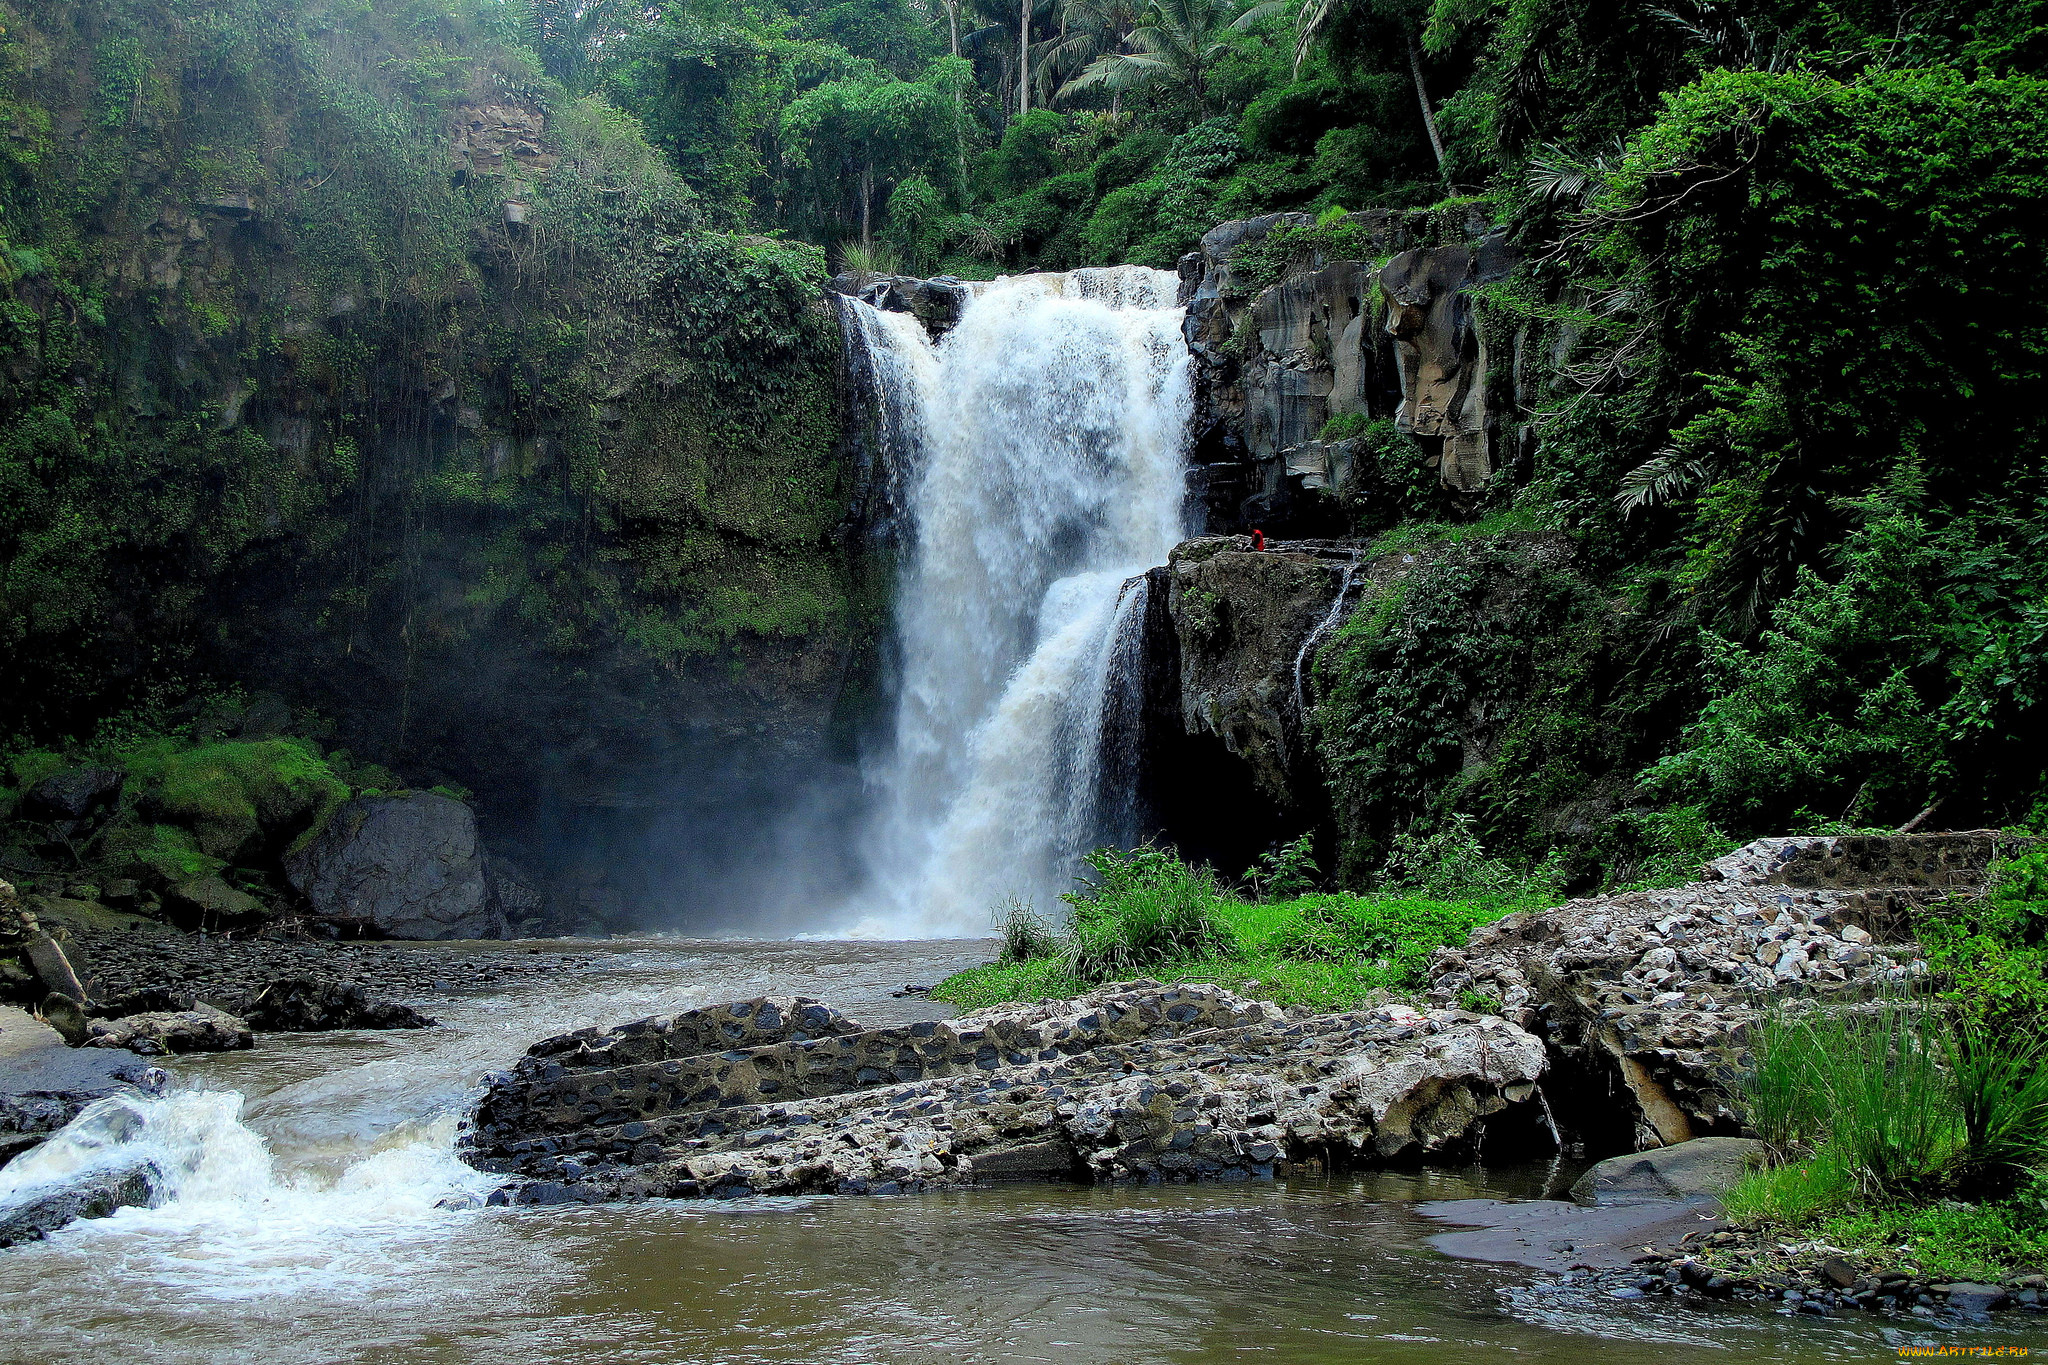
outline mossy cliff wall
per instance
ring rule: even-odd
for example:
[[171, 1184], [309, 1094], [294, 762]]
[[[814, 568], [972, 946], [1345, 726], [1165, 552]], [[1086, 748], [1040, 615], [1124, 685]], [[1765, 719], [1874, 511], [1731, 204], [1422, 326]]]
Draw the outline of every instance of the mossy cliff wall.
[[633, 123], [595, 101], [572, 101], [504, 41], [498, 7], [451, 0], [20, 1], [0, 4], [0, 654], [0, 732], [41, 743], [88, 736], [102, 717], [217, 682], [269, 689], [333, 717], [350, 748], [422, 782], [453, 780], [476, 790], [490, 827], [531, 840], [599, 813], [720, 800], [818, 763], [856, 633], [855, 567], [843, 546], [838, 333], [817, 292], [823, 261], [803, 245], [711, 233]]

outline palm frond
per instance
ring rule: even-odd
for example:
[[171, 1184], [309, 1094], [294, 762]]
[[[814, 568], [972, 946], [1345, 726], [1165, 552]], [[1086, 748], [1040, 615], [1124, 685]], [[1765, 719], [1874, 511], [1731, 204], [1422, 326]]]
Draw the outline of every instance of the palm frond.
[[1702, 461], [1687, 458], [1678, 450], [1668, 447], [1622, 476], [1615, 500], [1625, 516], [1663, 504], [1685, 495], [1705, 478], [1706, 468]]

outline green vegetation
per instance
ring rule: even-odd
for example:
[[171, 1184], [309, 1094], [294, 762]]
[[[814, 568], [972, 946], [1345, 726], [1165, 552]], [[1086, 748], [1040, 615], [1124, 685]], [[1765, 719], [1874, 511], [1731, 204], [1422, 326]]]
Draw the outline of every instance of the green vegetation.
[[2017, 1267], [2034, 1269], [2048, 1260], [2048, 1017], [2042, 1012], [2038, 971], [2031, 992], [2015, 988], [2012, 953], [2023, 952], [2048, 904], [2042, 895], [2043, 852], [2037, 848], [2003, 864], [1983, 910], [1934, 951], [1942, 982], [1936, 995], [1766, 1017], [1744, 1092], [1746, 1119], [1780, 1159], [1744, 1179], [1723, 1200], [1733, 1218], [1884, 1256], [1905, 1253], [1937, 1273], [1995, 1279]]
[[[76, 882], [98, 887], [123, 878], [138, 883], [122, 902], [152, 915], [178, 885], [217, 874], [272, 905], [288, 898], [283, 863], [322, 830], [350, 797], [406, 790], [391, 772], [306, 736], [264, 734], [280, 714], [274, 702], [251, 704], [228, 692], [171, 710], [147, 706], [111, 719], [95, 741], [61, 750], [25, 750], [0, 756], [0, 874], [26, 891], [55, 896]], [[81, 821], [53, 820], [23, 799], [44, 779], [85, 769], [107, 770], [117, 776]], [[332, 724], [301, 715], [302, 727], [326, 733]], [[441, 795], [467, 800], [460, 788], [435, 787]]]
[[936, 986], [934, 995], [969, 1010], [996, 1003], [1070, 997], [1107, 982], [1137, 978], [1213, 982], [1277, 1003], [1336, 1009], [1411, 993], [1422, 984], [1429, 955], [1439, 946], [1461, 945], [1473, 929], [1520, 909], [1545, 907], [1556, 899], [1542, 880], [1515, 879], [1481, 856], [1468, 862], [1438, 842], [1434, 849], [1406, 849], [1413, 881], [1368, 894], [1320, 893], [1302, 889], [1317, 874], [1304, 842], [1277, 851], [1247, 873], [1245, 891], [1232, 890], [1215, 873], [1156, 846], [1098, 850], [1088, 859], [1093, 876], [1064, 898], [1072, 914], [1063, 931], [1046, 923], [1028, 907], [1012, 903], [999, 910], [1003, 952], [997, 962], [957, 974]]

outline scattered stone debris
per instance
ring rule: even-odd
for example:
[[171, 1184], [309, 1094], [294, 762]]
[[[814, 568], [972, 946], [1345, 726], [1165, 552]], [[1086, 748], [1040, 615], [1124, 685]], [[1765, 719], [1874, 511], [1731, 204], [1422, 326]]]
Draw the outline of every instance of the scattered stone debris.
[[817, 1192], [888, 1194], [1017, 1177], [1149, 1182], [1269, 1178], [1291, 1161], [1372, 1160], [1470, 1148], [1488, 1116], [1532, 1103], [1545, 1060], [1540, 1042], [1508, 1021], [1458, 1010], [1417, 1011], [1401, 1006], [1319, 1015], [1244, 998], [1215, 986], [1135, 981], [1106, 986], [1076, 1000], [996, 1007], [949, 1021], [865, 1030], [815, 1000], [762, 998], [538, 1043], [513, 1072], [493, 1075], [465, 1142], [478, 1168], [522, 1178], [491, 1197], [497, 1202], [536, 1203]]
[[1776, 1302], [1785, 1313], [1827, 1316], [1853, 1312], [1882, 1312], [1922, 1318], [1983, 1316], [1994, 1311], [2048, 1312], [2048, 1277], [2035, 1273], [2018, 1275], [1999, 1285], [1938, 1281], [1911, 1264], [1888, 1269], [1853, 1262], [1837, 1249], [1762, 1240], [1749, 1231], [1719, 1227], [1688, 1234], [1677, 1246], [1645, 1246], [1628, 1270], [1580, 1270], [1573, 1279], [1622, 1299], [1675, 1295], [1710, 1299]]

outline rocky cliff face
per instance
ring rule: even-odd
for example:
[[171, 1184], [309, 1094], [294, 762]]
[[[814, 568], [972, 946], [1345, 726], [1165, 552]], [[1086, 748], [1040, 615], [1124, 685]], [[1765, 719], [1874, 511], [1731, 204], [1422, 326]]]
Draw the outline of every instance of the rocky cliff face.
[[1331, 418], [1391, 419], [1418, 444], [1414, 455], [1447, 489], [1476, 493], [1490, 481], [1503, 413], [1514, 410], [1512, 391], [1490, 392], [1490, 373], [1501, 359], [1490, 354], [1470, 301], [1473, 288], [1505, 278], [1516, 261], [1502, 234], [1481, 220], [1445, 222], [1436, 214], [1376, 212], [1349, 216], [1373, 259], [1335, 259], [1324, 248], [1307, 248], [1269, 281], [1270, 261], [1250, 273], [1241, 265], [1246, 253], [1282, 230], [1299, 233], [1312, 226], [1307, 214], [1280, 214], [1219, 225], [1180, 264], [1186, 335], [1198, 367], [1197, 476], [1216, 529], [1235, 530], [1257, 524], [1276, 533], [1310, 534], [1342, 524], [1341, 514], [1300, 495], [1322, 489], [1338, 497], [1363, 489], [1349, 443], [1327, 448], [1319, 439]]
[[196, 27], [164, 7], [56, 0], [11, 11], [0, 37], [0, 92], [15, 134], [5, 151], [5, 334], [0, 339], [0, 496], [17, 512], [2, 523], [0, 727], [44, 742], [88, 731], [102, 713], [208, 682], [270, 689], [337, 722], [330, 741], [424, 783], [454, 782], [476, 791], [487, 839], [517, 843], [580, 884], [596, 910], [648, 894], [605, 870], [645, 865], [647, 846], [698, 851], [661, 880], [708, 874], [754, 822], [710, 818], [709, 809], [772, 811], [830, 761], [838, 697], [861, 626], [859, 548], [843, 536], [842, 388], [832, 313], [815, 295], [822, 264], [807, 248], [701, 232], [686, 198], [639, 135], [541, 81], [483, 32], [421, 32], [385, 4], [335, 14], [231, 3]]

